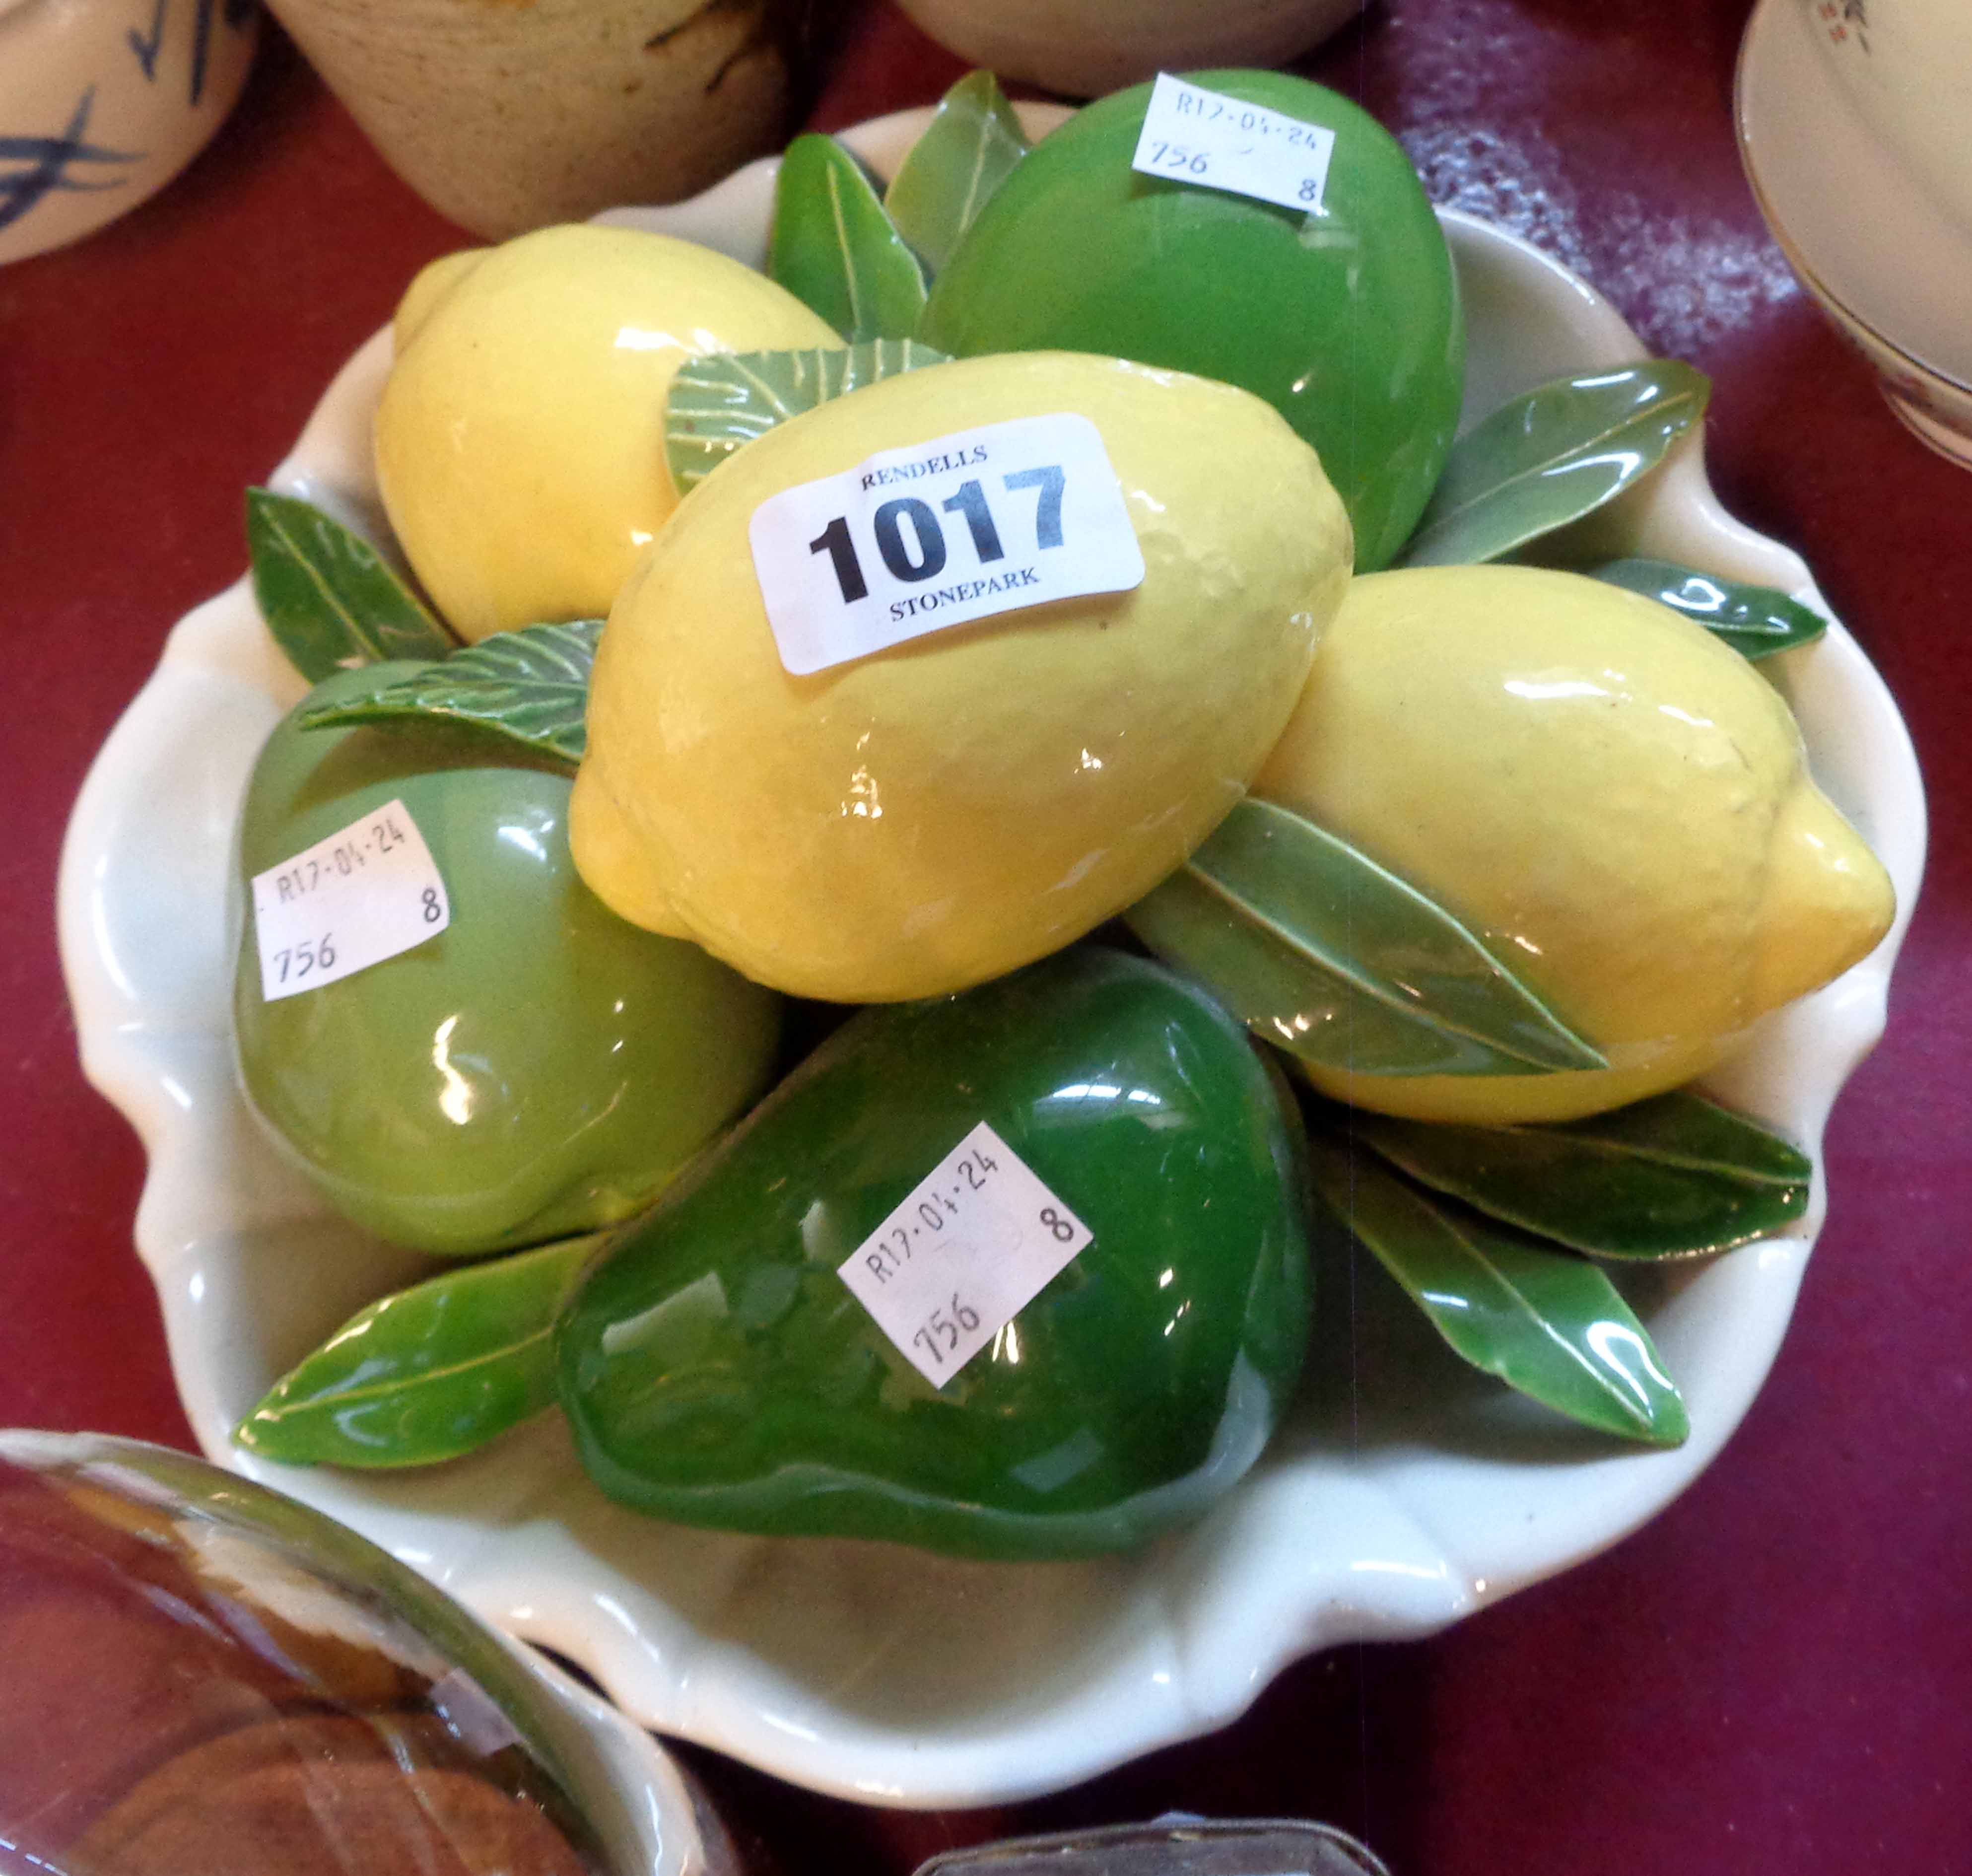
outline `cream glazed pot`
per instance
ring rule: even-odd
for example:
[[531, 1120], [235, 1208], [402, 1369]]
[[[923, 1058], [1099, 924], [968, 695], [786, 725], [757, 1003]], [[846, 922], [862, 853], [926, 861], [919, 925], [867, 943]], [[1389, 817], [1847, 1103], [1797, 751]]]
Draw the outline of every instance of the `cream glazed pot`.
[[0, 0], [0, 263], [75, 241], [145, 201], [175, 177], [209, 140], [233, 107], [243, 85], [256, 41], [258, 15], [250, 0]]
[[1364, 0], [898, 0], [903, 9], [929, 37], [975, 64], [1072, 97], [1092, 97], [1152, 77], [1157, 73], [1232, 66], [1274, 67], [1313, 47], [1360, 10]]

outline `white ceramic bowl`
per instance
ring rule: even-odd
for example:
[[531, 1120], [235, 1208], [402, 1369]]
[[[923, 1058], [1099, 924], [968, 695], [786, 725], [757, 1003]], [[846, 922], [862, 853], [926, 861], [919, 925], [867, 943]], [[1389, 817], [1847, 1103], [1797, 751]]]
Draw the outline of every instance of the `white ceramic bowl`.
[[[230, 830], [258, 743], [302, 687], [266, 639], [243, 581], [180, 623], [157, 671], [101, 752], [70, 827], [59, 897], [62, 943], [87, 1073], [139, 1128], [152, 1155], [137, 1243], [157, 1282], [184, 1402], [208, 1453], [352, 1523], [509, 1631], [547, 1643], [588, 1668], [631, 1715], [816, 1788], [871, 1802], [926, 1806], [1001, 1802], [1055, 1788], [1234, 1718], [1290, 1660], [1338, 1642], [1423, 1635], [1600, 1550], [1661, 1509], [1716, 1453], [1760, 1387], [1785, 1327], [1826, 1195], [1788, 1235], [1626, 1284], [1688, 1397], [1693, 1436], [1673, 1452], [1621, 1452], [1523, 1404], [1445, 1355], [1412, 1310], [1364, 1273], [1357, 1304], [1323, 1308], [1307, 1394], [1259, 1466], [1201, 1526], [1134, 1554], [1081, 1564], [974, 1564], [857, 1542], [761, 1539], [667, 1527], [609, 1505], [580, 1476], [559, 1418], [550, 1414], [466, 1460], [403, 1476], [282, 1469], [231, 1449], [227, 1430], [275, 1377], [362, 1302], [410, 1274], [414, 1262], [333, 1220], [255, 1132], [233, 1084], [223, 910]], [[1840, 1083], [1881, 1032], [1886, 980], [1922, 864], [1924, 804], [1906, 732], [1882, 684], [1841, 626], [1768, 666], [1803, 721], [1818, 778], [1884, 857], [1905, 910], [1885, 944], [1836, 984], [1767, 1021], [1718, 1087], [1812, 1148]], [[1471, 328], [1468, 417], [1554, 375], [1616, 364], [1640, 351], [1621, 319], [1582, 283], [1514, 237], [1447, 214]], [[1575, 544], [1676, 558], [1821, 602], [1797, 558], [1728, 519], [1710, 495], [1696, 441]], [[378, 526], [367, 438], [389, 342], [380, 335], [336, 379], [275, 482]], [[773, 170], [759, 164], [691, 204], [622, 217], [760, 257]], [[848, 141], [886, 169], [926, 119], [918, 113], [861, 127]]]
[[[1762, 213], [1792, 267], [1834, 323], [1871, 364], [1894, 413], [1925, 443], [1960, 464], [1972, 468], [1972, 230], [1948, 214], [1866, 120], [1818, 44], [1816, 23], [1801, 0], [1762, 0], [1750, 21], [1741, 49], [1735, 93], [1741, 158]], [[1958, 74], [1962, 109], [1972, 117], [1972, 74]]]
[[1365, 0], [898, 0], [900, 6], [926, 34], [973, 65], [1071, 97], [1092, 98], [1153, 77], [1159, 71], [1281, 65], [1314, 47], [1362, 9]]
[[1, 263], [76, 240], [145, 200], [178, 174], [211, 136], [233, 106], [243, 84], [257, 34], [258, 9], [239, 0], [0, 0], [0, 250]]

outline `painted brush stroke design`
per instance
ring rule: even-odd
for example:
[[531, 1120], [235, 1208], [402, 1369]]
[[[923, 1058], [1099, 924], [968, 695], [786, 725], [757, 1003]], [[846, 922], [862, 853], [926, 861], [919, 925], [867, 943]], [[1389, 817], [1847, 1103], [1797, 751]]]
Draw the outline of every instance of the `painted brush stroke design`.
[[0, 135], [0, 229], [4, 229], [27, 214], [51, 193], [57, 191], [97, 191], [124, 187], [129, 178], [109, 172], [141, 161], [144, 152], [118, 151], [87, 141], [87, 124], [94, 103], [95, 87], [87, 88], [62, 133], [53, 137]]
[[[204, 96], [215, 20], [237, 31], [243, 29], [253, 14], [254, 0], [195, 0], [188, 103], [195, 107]], [[148, 31], [129, 29], [126, 40], [148, 81], [156, 82], [158, 57], [165, 43], [173, 0], [153, 0], [153, 12]]]
[[64, 8], [31, 9], [9, 20], [0, 63], [0, 262], [72, 241], [144, 201], [176, 174], [211, 135], [237, 96], [251, 57], [259, 19], [256, 0], [76, 0]]

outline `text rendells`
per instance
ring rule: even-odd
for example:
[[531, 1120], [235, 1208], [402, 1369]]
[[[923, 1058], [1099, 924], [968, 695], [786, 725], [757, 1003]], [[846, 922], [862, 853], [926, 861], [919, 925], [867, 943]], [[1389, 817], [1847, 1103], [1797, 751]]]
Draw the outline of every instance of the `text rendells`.
[[1021, 1309], [1092, 1240], [1092, 1234], [988, 1124], [981, 1121], [925, 1177], [839, 1267], [838, 1273], [890, 1339], [928, 1381], [940, 1387], [996, 1337]]
[[269, 1002], [330, 983], [412, 948], [443, 931], [449, 923], [449, 906], [443, 881], [416, 823], [400, 799], [393, 799], [316, 844], [252, 878], [251, 889], [263, 998]]
[[876, 454], [848, 471], [782, 491], [756, 508], [749, 524], [752, 557], [781, 661], [789, 673], [804, 676], [934, 632], [1046, 601], [1131, 590], [1142, 581], [1145, 567], [1118, 482], [1095, 424], [1080, 414], [1063, 413], [999, 423]]

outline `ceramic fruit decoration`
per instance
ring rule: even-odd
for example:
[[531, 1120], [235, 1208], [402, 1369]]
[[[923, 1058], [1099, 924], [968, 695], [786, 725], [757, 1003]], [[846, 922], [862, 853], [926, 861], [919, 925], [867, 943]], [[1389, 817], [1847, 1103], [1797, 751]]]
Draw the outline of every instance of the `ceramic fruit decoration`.
[[[1522, 567], [1449, 567], [1368, 575], [1355, 581], [1317, 653], [1295, 714], [1255, 784], [1255, 793], [1360, 849], [1447, 908], [1600, 1053], [1607, 1065], [1539, 1073], [1391, 1073], [1344, 1021], [1325, 1046], [1287, 1030], [1298, 1065], [1324, 1092], [1373, 1110], [1426, 1119], [1504, 1123], [1559, 1120], [1617, 1106], [1693, 1079], [1722, 1058], [1755, 1018], [1819, 986], [1868, 953], [1890, 925], [1893, 894], [1882, 866], [1810, 778], [1798, 730], [1781, 697], [1740, 653], [1670, 607], [1581, 574]], [[1155, 897], [1138, 928], [1159, 943]]]
[[284, 1377], [235, 1430], [238, 1443], [279, 1462], [386, 1468], [436, 1463], [465, 1454], [553, 1404], [557, 1397], [553, 1334], [559, 1315], [602, 1242], [597, 1234], [572, 1237], [501, 1256], [449, 1264], [422, 1283], [379, 1299], [341, 1326], [331, 1339]]
[[1043, 139], [1018, 163], [979, 213], [933, 283], [920, 335], [955, 355], [1053, 347], [1110, 354], [1230, 381], [1267, 399], [1317, 449], [1352, 519], [1358, 570], [1383, 567], [1398, 551], [1426, 504], [1451, 443], [1463, 390], [1464, 332], [1452, 263], [1435, 214], [1410, 162], [1390, 135], [1348, 100], [1308, 82], [1273, 72], [1209, 71], [1191, 77], [1235, 110], [1242, 102], [1334, 133], [1319, 206], [1311, 211], [1200, 185], [1181, 164], [1167, 178], [1132, 168], [1152, 90], [1142, 85], [1100, 100]]
[[[372, 550], [274, 496], [256, 505], [256, 591], [280, 641], [311, 674], [412, 652], [411, 677], [378, 666], [311, 715], [425, 751], [435, 714], [513, 744], [509, 773], [553, 778], [594, 914], [670, 958], [693, 937], [759, 982], [866, 1009], [599, 1253], [583, 1239], [449, 1270], [355, 1317], [272, 1390], [239, 1435], [270, 1459], [396, 1466], [456, 1455], [558, 1399], [604, 1489], [660, 1517], [747, 1531], [891, 1538], [975, 1556], [1063, 1556], [1138, 1541], [1199, 1512], [1258, 1453], [1290, 1391], [1306, 1321], [1299, 1126], [1322, 1210], [1394, 1277], [1463, 1358], [1591, 1428], [1660, 1446], [1686, 1436], [1685, 1406], [1600, 1263], [1704, 1254], [1786, 1229], [1808, 1205], [1812, 1162], [1757, 1125], [1670, 1087], [1720, 1058], [1758, 1013], [1839, 972], [1876, 942], [1891, 912], [1882, 871], [1809, 783], [1786, 708], [1746, 661], [1809, 642], [1822, 623], [1784, 596], [1657, 563], [1612, 563], [1597, 577], [1459, 564], [1520, 554], [1628, 489], [1694, 430], [1708, 387], [1690, 368], [1658, 360], [1536, 387], [1444, 448], [1458, 396], [1458, 316], [1434, 221], [1369, 158], [1357, 126], [1295, 80], [1221, 73], [1219, 103], [1262, 95], [1292, 136], [1334, 128], [1330, 188], [1311, 212], [1139, 175], [1105, 208], [1073, 128], [1030, 152], [990, 77], [962, 83], [884, 199], [831, 144], [783, 166], [774, 266], [846, 337], [691, 358], [671, 371], [658, 436], [679, 499], [599, 625], [534, 626], [446, 654], [436, 622]], [[1196, 337], [1213, 253], [1259, 278], [1285, 231], [1311, 300], [1376, 333], [1375, 374], [1410, 388], [1379, 415], [1385, 454], [1338, 494], [1303, 437], [1360, 394], [1320, 345], [1271, 387], [1293, 309], [1263, 292], [1215, 364], [1252, 389], [1119, 358], [1029, 348], [952, 361], [914, 335], [922, 279], [937, 338], [940, 296], [1017, 189], [1032, 188], [1043, 283], [1079, 216], [1098, 229], [1095, 286], [1129, 277], [1151, 317]], [[1025, 596], [1086, 525], [1085, 489], [1102, 491], [1133, 564]], [[994, 456], [1003, 433], [1074, 420], [1089, 429], [1102, 472]], [[411, 344], [490, 263], [462, 257], [414, 286], [400, 319]], [[1017, 1298], [988, 1308], [955, 1244], [983, 1236], [991, 1270], [1057, 1252]], [[1190, 267], [1127, 274], [1145, 202], [1197, 247]], [[1063, 947], [1118, 910], [1194, 988], [1138, 959]], [[1333, 1096], [1291, 1116], [1242, 1021]], [[537, 1212], [499, 1242], [532, 1243], [593, 1221], [580, 1205]], [[1417, 571], [1349, 579], [1366, 529]], [[1394, 257], [1337, 282], [1321, 271], [1356, 239]], [[413, 1084], [442, 1053], [426, 1016]]]
[[[625, 918], [695, 940], [757, 981], [805, 995], [851, 1002], [909, 999], [978, 983], [1069, 943], [1149, 889], [1232, 806], [1278, 734], [1321, 632], [1349, 579], [1349, 525], [1314, 453], [1263, 401], [1229, 386], [1082, 355], [1035, 354], [968, 360], [907, 371], [798, 415], [743, 448], [685, 502], [618, 599], [599, 649], [571, 832], [576, 864], [592, 889]], [[987, 581], [1024, 582], [1084, 546], [1072, 511], [1082, 470], [1062, 479], [1050, 453], [979, 469], [958, 459], [994, 426], [1066, 413], [1094, 430], [1099, 455], [1086, 480], [1117, 492], [1144, 570], [1135, 588], [1025, 606], [798, 675], [785, 664], [749, 544], [756, 513], [772, 498], [894, 452], [871, 540], [811, 521], [792, 545], [802, 588], [835, 595], [877, 577], [880, 547], [910, 576], [883, 623], [975, 594]]]
[[[238, 841], [240, 884], [273, 868], [299, 871], [318, 842], [344, 836], [314, 868], [376, 871], [413, 829], [435, 862], [449, 917], [437, 935], [351, 975], [269, 1000], [251, 905], [244, 911], [233, 1010], [239, 1067], [249, 1102], [282, 1148], [344, 1214], [387, 1240], [446, 1255], [473, 1255], [586, 1231], [633, 1212], [753, 1096], [768, 1074], [777, 1032], [777, 999], [686, 943], [638, 931], [611, 914], [576, 878], [566, 846], [567, 770], [469, 729], [425, 721], [407, 727], [302, 729], [292, 714], [273, 732], [250, 782]], [[277, 983], [328, 976], [320, 959], [324, 936], [333, 959], [360, 941], [358, 931], [338, 923], [270, 965]], [[416, 666], [380, 665], [329, 678], [309, 700], [317, 704]], [[305, 897], [313, 881], [297, 876], [289, 890]]]
[[[1298, 1124], [1277, 1076], [1213, 1003], [1149, 963], [1094, 948], [1076, 950], [958, 997], [864, 1012], [839, 1031], [643, 1221], [619, 1237], [570, 1309], [559, 1335], [562, 1397], [585, 1468], [607, 1493], [661, 1517], [749, 1531], [886, 1538], [978, 1557], [1058, 1557], [1121, 1548], [1199, 1516], [1256, 1459], [1294, 1390], [1310, 1322], [1309, 1264]], [[933, 1266], [929, 1306], [886, 1330], [837, 1271], [849, 1260], [870, 1266], [877, 1295]], [[1004, 1266], [1073, 1254], [1003, 1328], [986, 1295]]]
[[664, 394], [680, 362], [710, 351], [838, 345], [834, 331], [782, 288], [708, 247], [641, 230], [583, 225], [547, 228], [493, 248], [456, 253], [430, 264], [408, 289], [394, 322], [395, 358], [375, 420], [377, 479], [397, 541], [447, 623], [465, 639], [545, 621], [602, 616], [637, 557], [676, 504], [662, 450]]

